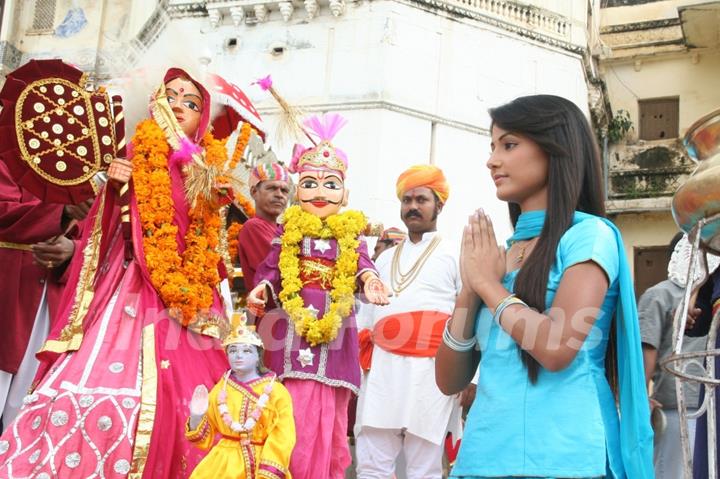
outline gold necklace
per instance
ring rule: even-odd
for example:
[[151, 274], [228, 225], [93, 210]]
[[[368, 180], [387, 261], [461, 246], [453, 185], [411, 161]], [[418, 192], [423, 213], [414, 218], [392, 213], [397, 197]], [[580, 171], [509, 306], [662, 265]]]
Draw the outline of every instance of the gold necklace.
[[513, 263], [518, 264], [522, 263], [525, 258], [526, 251], [527, 249], [533, 241], [533, 239], [527, 241], [521, 248], [520, 254], [518, 256]]
[[441, 241], [440, 235], [436, 235], [432, 240], [407, 273], [401, 273], [399, 264], [405, 242], [401, 242], [396, 249], [393, 255], [391, 266], [391, 286], [396, 295], [408, 287], [416, 278], [429, 257]]

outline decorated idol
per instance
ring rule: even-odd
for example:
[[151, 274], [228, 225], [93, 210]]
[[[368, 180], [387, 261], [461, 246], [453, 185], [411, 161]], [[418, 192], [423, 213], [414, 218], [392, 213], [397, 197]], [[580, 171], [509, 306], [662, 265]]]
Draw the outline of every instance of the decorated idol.
[[234, 318], [239, 320], [225, 337], [223, 343], [230, 368], [209, 393], [204, 385], [197, 385], [192, 398], [186, 432], [187, 439], [201, 449], [211, 451], [192, 472], [191, 479], [280, 479], [289, 478], [288, 467], [295, 440], [295, 426], [291, 399], [286, 388], [278, 382], [275, 374], [266, 370], [262, 365], [263, 343], [252, 326], [247, 326], [244, 317], [236, 313]]
[[298, 174], [296, 197], [299, 204], [291, 207], [284, 214], [281, 235], [274, 240], [269, 254], [254, 276], [258, 284], [249, 294], [248, 305], [258, 313], [271, 297], [280, 308], [269, 312], [260, 324], [260, 333], [266, 340], [268, 366], [277, 373], [292, 396], [298, 438], [289, 469], [295, 479], [341, 478], [351, 461], [347, 443], [347, 410], [351, 395], [358, 393], [360, 382], [357, 329], [353, 310], [356, 290], [360, 288], [370, 302], [379, 305], [387, 304], [387, 293], [368, 255], [367, 246], [360, 236], [367, 223], [365, 216], [357, 211], [340, 212], [348, 197], [345, 181], [348, 163], [346, 154], [330, 142], [347, 121], [336, 113], [308, 119], [304, 124], [308, 136], [317, 138], [316, 144], [310, 147], [295, 146], [290, 171]]
[[[210, 384], [225, 371], [227, 364], [219, 336], [227, 322], [223, 300], [217, 290], [221, 279], [217, 250], [220, 221], [219, 206], [224, 193], [214, 181], [228, 160], [225, 145], [208, 133], [210, 93], [184, 70], [170, 68], [159, 84], [149, 105], [150, 117], [137, 126], [125, 159], [113, 159], [107, 173], [111, 184], [100, 192], [87, 218], [88, 225], [70, 267], [62, 309], [39, 356], [42, 361], [39, 381], [17, 417], [0, 438], [0, 477], [119, 477], [186, 478], [205, 453], [193, 447], [184, 437], [184, 424], [189, 411], [187, 401], [198, 383]], [[129, 226], [129, 242], [124, 238], [124, 227]]]

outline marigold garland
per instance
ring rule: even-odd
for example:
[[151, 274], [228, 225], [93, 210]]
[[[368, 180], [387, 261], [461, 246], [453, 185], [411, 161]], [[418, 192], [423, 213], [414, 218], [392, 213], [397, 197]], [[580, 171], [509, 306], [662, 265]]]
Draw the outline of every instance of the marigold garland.
[[234, 222], [227, 228], [226, 232], [228, 240], [228, 249], [229, 253], [232, 263], [238, 263], [239, 238], [239, 234], [243, 227], [243, 224], [238, 222]]
[[[336, 338], [344, 318], [350, 314], [353, 306], [359, 255], [357, 251], [360, 241], [358, 236], [367, 223], [365, 216], [359, 211], [350, 211], [330, 216], [324, 221], [318, 217], [302, 210], [298, 205], [289, 207], [284, 214], [284, 232], [281, 238], [281, 249], [279, 261], [282, 282], [279, 297], [284, 309], [292, 321], [297, 333], [305, 338], [311, 346], [330, 342]], [[317, 318], [305, 305], [300, 293], [303, 284], [299, 276], [300, 268], [300, 243], [304, 237], [328, 239], [333, 238], [337, 240], [339, 252], [334, 268], [330, 298], [331, 302], [327, 311], [321, 318]]]
[[[145, 260], [152, 284], [171, 313], [183, 326], [187, 326], [194, 321], [198, 313], [209, 308], [213, 302], [213, 289], [220, 281], [217, 267], [220, 257], [216, 250], [219, 239], [220, 220], [219, 211], [200, 195], [189, 212], [190, 224], [185, 237], [185, 249], [180, 255], [176, 238], [177, 226], [173, 224], [173, 205], [171, 183], [168, 168], [169, 146], [163, 129], [152, 119], [143, 121], [138, 127], [132, 141], [134, 146], [133, 165], [133, 181], [143, 234], [143, 247]], [[215, 139], [208, 132], [202, 140], [206, 151], [205, 163], [222, 167], [228, 157], [223, 143]]]
[[252, 202], [241, 193], [236, 191], [235, 198], [236, 201], [239, 205], [244, 214], [248, 217], [248, 219], [253, 217], [256, 215], [256, 211]]
[[228, 169], [231, 171], [235, 168], [241, 159], [248, 145], [252, 131], [253, 131], [252, 125], [250, 123], [244, 122], [241, 127], [231, 161]]

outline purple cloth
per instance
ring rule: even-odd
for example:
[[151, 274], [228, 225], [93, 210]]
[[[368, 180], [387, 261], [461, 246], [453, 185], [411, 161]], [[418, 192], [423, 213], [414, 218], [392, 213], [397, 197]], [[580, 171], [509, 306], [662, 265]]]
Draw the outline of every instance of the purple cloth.
[[[266, 349], [265, 359], [268, 367], [276, 373], [280, 379], [292, 378], [314, 380], [330, 386], [348, 388], [357, 394], [360, 386], [359, 346], [357, 328], [354, 311], [344, 320], [336, 338], [332, 342], [311, 347], [303, 338], [296, 333], [285, 311], [278, 308], [266, 313], [259, 325], [258, 331], [262, 338]], [[255, 276], [256, 283], [265, 282], [271, 289], [276, 304], [280, 304], [277, 298], [281, 287], [281, 277], [278, 265], [280, 250], [280, 241], [277, 237], [272, 243], [271, 249], [265, 260], [259, 267]], [[328, 260], [334, 263], [338, 256], [337, 240], [318, 241], [314, 238], [304, 237], [300, 246], [300, 258], [308, 258]], [[307, 307], [311, 306], [319, 311], [318, 316], [322, 316], [330, 305], [329, 291], [309, 286], [303, 286], [300, 293]], [[366, 242], [362, 239], [357, 250], [359, 254], [357, 277], [367, 270], [377, 272], [368, 254]], [[312, 362], [303, 366], [299, 358], [300, 351], [308, 348], [312, 353]]]

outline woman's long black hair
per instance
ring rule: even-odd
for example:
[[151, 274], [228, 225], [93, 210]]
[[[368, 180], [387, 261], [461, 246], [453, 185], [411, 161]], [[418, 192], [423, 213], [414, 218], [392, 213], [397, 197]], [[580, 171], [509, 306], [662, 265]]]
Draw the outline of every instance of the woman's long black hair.
[[[574, 210], [605, 217], [604, 198], [599, 150], [592, 130], [585, 116], [575, 104], [563, 98], [550, 95], [532, 95], [518, 98], [489, 112], [493, 124], [505, 130], [530, 139], [544, 151], [548, 158], [548, 198], [545, 223], [535, 247], [518, 273], [515, 284], [515, 293], [531, 307], [541, 312], [546, 310], [546, 292], [550, 270], [556, 259], [556, 252], [560, 239], [572, 224]], [[540, 365], [529, 353], [521, 349], [521, 359], [527, 369], [529, 378], [533, 384], [537, 381]], [[512, 223], [514, 227], [521, 212], [518, 204], [508, 203]]]

